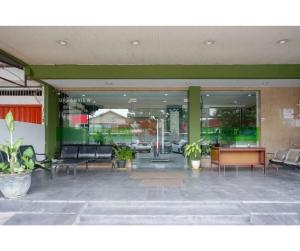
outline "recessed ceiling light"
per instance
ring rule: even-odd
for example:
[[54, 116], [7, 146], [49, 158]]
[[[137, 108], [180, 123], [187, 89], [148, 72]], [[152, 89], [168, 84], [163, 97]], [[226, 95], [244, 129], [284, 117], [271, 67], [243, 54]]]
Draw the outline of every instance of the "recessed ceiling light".
[[212, 40], [207, 40], [203, 43], [206, 45], [212, 45], [216, 43], [216, 41]]
[[57, 41], [56, 41], [59, 45], [64, 46], [68, 45], [68, 42], [64, 40], [59, 40]]
[[252, 95], [253, 94], [248, 94], [248, 97], [251, 97]]
[[209, 95], [211, 94], [206, 94], [207, 97], [211, 96]]
[[165, 103], [168, 101], [166, 100], [161, 101]]
[[140, 45], [140, 41], [138, 40], [134, 40], [130, 42], [132, 44], [130, 45], [136, 46]]
[[289, 41], [288, 39], [282, 39], [276, 42], [281, 45], [288, 43], [286, 42], [290, 42]]
[[128, 102], [129, 103], [136, 103], [137, 101], [137, 99], [135, 98], [130, 98]]
[[125, 97], [128, 95], [125, 93], [122, 95]]
[[168, 96], [168, 93], [165, 93], [164, 96]]
[[82, 93], [82, 97], [85, 97], [87, 95], [83, 94]]

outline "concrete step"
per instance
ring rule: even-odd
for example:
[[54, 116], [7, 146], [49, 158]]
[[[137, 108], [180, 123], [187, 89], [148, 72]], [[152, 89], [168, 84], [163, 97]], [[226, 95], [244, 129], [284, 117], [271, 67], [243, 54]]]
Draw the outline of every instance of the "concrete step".
[[297, 225], [300, 223], [299, 220], [299, 216], [297, 212], [284, 212], [280, 213], [251, 213], [250, 222], [251, 224], [256, 225]]
[[78, 225], [243, 225], [250, 224], [250, 215], [89, 215], [81, 214]]
[[90, 204], [83, 210], [82, 214], [95, 215], [237, 215], [242, 214], [242, 210], [236, 205], [205, 205], [207, 204], [193, 205], [191, 204], [187, 205], [175, 204], [173, 205], [160, 203], [160, 205], [144, 205], [140, 204], [136, 205], [122, 205], [124, 206], [116, 205], [106, 205]]
[[250, 224], [250, 214], [244, 214], [237, 203], [230, 203], [208, 202], [203, 203], [199, 202], [182, 202], [178, 201], [174, 202], [148, 201], [135, 201], [122, 202], [89, 202], [80, 215], [78, 224], [87, 225], [93, 224], [98, 225], [221, 225], [228, 224], [232, 225], [243, 224]]

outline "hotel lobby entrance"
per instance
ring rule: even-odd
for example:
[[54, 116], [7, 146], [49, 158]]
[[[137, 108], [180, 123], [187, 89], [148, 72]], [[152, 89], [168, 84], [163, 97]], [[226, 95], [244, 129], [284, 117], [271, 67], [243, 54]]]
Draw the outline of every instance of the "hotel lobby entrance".
[[188, 102], [187, 96], [185, 91], [116, 91], [75, 92], [70, 91], [59, 94], [60, 107], [61, 139], [62, 144], [87, 144], [110, 145], [121, 148], [126, 147], [132, 149], [135, 153], [135, 158], [133, 161], [133, 168], [140, 169], [150, 168], [161, 169], [182, 169], [186, 167], [186, 163], [183, 153], [183, 149], [188, 140], [187, 120]]

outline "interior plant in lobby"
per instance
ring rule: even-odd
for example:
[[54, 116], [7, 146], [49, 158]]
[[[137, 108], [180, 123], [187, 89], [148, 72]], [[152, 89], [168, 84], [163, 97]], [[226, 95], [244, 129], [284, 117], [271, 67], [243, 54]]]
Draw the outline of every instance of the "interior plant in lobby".
[[117, 163], [117, 167], [120, 168], [125, 168], [127, 156], [127, 149], [124, 147], [122, 147], [118, 149], [115, 149], [115, 155]]
[[94, 135], [93, 137], [95, 142], [100, 145], [103, 145], [105, 142], [105, 136], [102, 132], [98, 131], [94, 134]]
[[135, 157], [135, 151], [129, 147], [126, 147], [126, 166], [127, 170], [129, 170], [130, 171], [132, 167], [132, 162]]
[[192, 142], [194, 143], [187, 144], [184, 149], [184, 154], [185, 158], [189, 159], [191, 162], [193, 170], [194, 169], [199, 169], [200, 167], [200, 161], [201, 149], [199, 143], [200, 142]]
[[[126, 163], [130, 162], [134, 159], [135, 155], [135, 152], [129, 147], [122, 147], [117, 149], [115, 148], [114, 148], [116, 159], [118, 167], [119, 168], [124, 168], [126, 167]], [[128, 164], [127, 165], [128, 167]]]
[[8, 130], [9, 136], [9, 140], [4, 144], [0, 144], [0, 149], [2, 157], [2, 160], [0, 164], [0, 189], [5, 198], [15, 198], [20, 197], [26, 195], [31, 185], [31, 173], [34, 168], [35, 164], [33, 160], [32, 161], [33, 152], [31, 148], [26, 149], [21, 157], [19, 155], [19, 149], [22, 143], [22, 139], [18, 139], [14, 142], [13, 136], [14, 128], [15, 128], [13, 115], [10, 110], [5, 117], [5, 123]]

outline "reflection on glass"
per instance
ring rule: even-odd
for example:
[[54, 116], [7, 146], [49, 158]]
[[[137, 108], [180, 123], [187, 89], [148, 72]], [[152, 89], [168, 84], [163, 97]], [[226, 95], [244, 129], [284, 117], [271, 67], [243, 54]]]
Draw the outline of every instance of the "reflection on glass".
[[259, 131], [257, 111], [258, 106], [257, 101], [257, 97], [258, 93], [254, 92], [245, 92], [241, 91], [239, 92], [211, 91], [208, 96], [205, 92], [202, 95], [202, 102], [201, 107], [202, 111], [201, 116], [202, 137], [214, 145], [229, 146], [256, 146], [259, 142]]
[[126, 95], [122, 92], [100, 92], [85, 94], [84, 99], [80, 93], [70, 92], [65, 95], [68, 97], [61, 102], [62, 130], [62, 139], [63, 143], [115, 144], [122, 145], [127, 145], [132, 147], [139, 151], [149, 152], [156, 148], [161, 152], [172, 152], [172, 143], [187, 139], [187, 101], [185, 92], [169, 92], [167, 96], [165, 92], [127, 92]]

